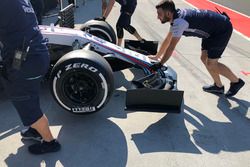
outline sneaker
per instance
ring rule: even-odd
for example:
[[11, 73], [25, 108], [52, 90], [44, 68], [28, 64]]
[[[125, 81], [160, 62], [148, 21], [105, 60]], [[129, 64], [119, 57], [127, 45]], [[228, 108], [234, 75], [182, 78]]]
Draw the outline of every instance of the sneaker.
[[244, 86], [245, 82], [241, 79], [238, 79], [240, 80], [236, 83], [230, 83], [230, 87], [227, 93], [226, 92], [226, 97], [231, 97], [235, 95], [235, 93], [236, 95], [238, 91]]
[[36, 155], [41, 154], [55, 152], [59, 151], [61, 148], [61, 147], [60, 143], [56, 140], [55, 139], [49, 142], [43, 141], [42, 141], [39, 143], [34, 144], [29, 146], [28, 148], [29, 152], [33, 154], [38, 154]]
[[222, 94], [224, 93], [224, 86], [220, 87], [219, 87], [215, 84], [213, 85], [203, 86], [203, 91], [211, 93]]
[[42, 136], [37, 132], [38, 131], [33, 128], [29, 127], [28, 129], [25, 129], [20, 132], [20, 133], [22, 137], [22, 139], [33, 140], [40, 141], [42, 140]]

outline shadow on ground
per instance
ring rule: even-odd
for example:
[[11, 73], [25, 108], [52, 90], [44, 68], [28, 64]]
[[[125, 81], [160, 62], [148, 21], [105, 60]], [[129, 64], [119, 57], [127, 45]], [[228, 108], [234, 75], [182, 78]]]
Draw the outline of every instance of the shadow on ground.
[[[244, 107], [240, 105], [243, 104], [241, 99], [232, 98], [239, 103], [239, 108], [230, 108], [231, 104], [223, 95], [218, 98], [218, 104], [217, 106], [220, 110], [226, 117], [230, 121], [224, 122], [213, 121], [201, 113], [190, 108], [191, 107], [185, 106], [188, 114], [186, 114], [185, 119], [195, 126], [198, 130], [194, 130], [192, 135], [197, 146], [206, 151], [214, 154], [218, 153], [222, 151], [229, 152], [241, 152], [250, 150], [250, 135], [249, 137], [250, 131], [249, 127], [250, 123], [249, 120], [243, 115], [238, 113], [238, 109]], [[198, 118], [199, 122], [195, 119], [193, 118]], [[249, 108], [249, 101], [248, 106]], [[243, 102], [246, 103], [246, 101]], [[213, 112], [215, 111], [210, 111]]]
[[[55, 154], [50, 154], [39, 156], [33, 156], [27, 152], [27, 146], [32, 142], [23, 141], [24, 145], [19, 148], [15, 154], [11, 153], [4, 161], [9, 166], [17, 166], [22, 163], [22, 167], [37, 166], [44, 164], [48, 167], [58, 165], [74, 167], [75, 166], [89, 166], [93, 167], [102, 165], [104, 167], [116, 166], [117, 167], [125, 167], [127, 163], [128, 153], [127, 142], [123, 131], [113, 122], [108, 119], [113, 117], [117, 118], [126, 119], [128, 114], [124, 111], [125, 103], [125, 91], [121, 90], [115, 90], [111, 100], [103, 110], [94, 114], [81, 116], [77, 115], [73, 115], [64, 111], [56, 104], [51, 95], [48, 88], [44, 86], [41, 93], [41, 104], [49, 119], [51, 126], [61, 126], [58, 139], [62, 144], [62, 150]], [[183, 105], [181, 114], [167, 114], [157, 122], [151, 125], [142, 133], [132, 135], [132, 138], [141, 154], [159, 152], [172, 152], [183, 153], [200, 154], [204, 151], [211, 153], [216, 154], [222, 151], [231, 152], [250, 151], [250, 139], [249, 120], [237, 111], [246, 112], [250, 106], [250, 102], [234, 98], [229, 99], [239, 104], [239, 107], [231, 108], [231, 101], [223, 97], [218, 97], [218, 108], [230, 121], [223, 122], [213, 121], [200, 112], [184, 104]], [[0, 139], [3, 140], [10, 136], [19, 132], [21, 128], [19, 119], [12, 106], [1, 96], [0, 109], [1, 107], [0, 118], [1, 123], [0, 132], [1, 134]], [[115, 87], [118, 88], [122, 87], [129, 88], [130, 84], [126, 79], [122, 72], [115, 72]], [[187, 128], [190, 123], [194, 128]]]
[[183, 108], [181, 113], [179, 114], [168, 114], [157, 122], [149, 126], [143, 133], [135, 134], [132, 135], [132, 139], [135, 143], [139, 150], [141, 154], [147, 153], [158, 152], [177, 152], [188, 153], [199, 154], [201, 153], [192, 142], [190, 139], [190, 135], [188, 131], [184, 122], [184, 117], [185, 115], [183, 111], [185, 109]]
[[[62, 149], [60, 152], [53, 154], [47, 154], [39, 156], [35, 156], [28, 153], [27, 149], [28, 145], [32, 144], [32, 141], [23, 141], [24, 145], [17, 149], [15, 154], [12, 153], [4, 160], [7, 166], [19, 166], [19, 163], [26, 167], [40, 166], [45, 163], [47, 167], [58, 165], [73, 167], [78, 166], [92, 167], [99, 166], [108, 167], [112, 166], [119, 167], [125, 167], [127, 162], [128, 153], [126, 140], [124, 134], [116, 124], [109, 120], [110, 117], [127, 118], [126, 114], [124, 111], [124, 91], [115, 91], [111, 100], [107, 105], [107, 106], [97, 113], [88, 115], [74, 115], [64, 111], [56, 103], [53, 99], [46, 85], [44, 85], [41, 92], [41, 105], [43, 110], [49, 119], [51, 127], [56, 126], [61, 126], [58, 139], [62, 145]], [[23, 128], [15, 110], [10, 103], [6, 100], [0, 104], [1, 111], [0, 116], [1, 127], [0, 125], [0, 134], [5, 134], [0, 136], [1, 140], [3, 140], [19, 132]], [[121, 82], [123, 83], [127, 82], [122, 73], [119, 72], [115, 74], [115, 78], [120, 78], [118, 82], [114, 84], [119, 87]]]
[[[250, 123], [248, 119], [238, 114], [238, 108], [230, 108], [230, 102], [225, 98], [218, 98], [218, 107], [223, 113], [231, 122], [219, 122], [211, 120], [200, 112], [197, 111], [186, 105], [183, 106], [183, 111], [180, 115], [172, 114], [168, 114], [157, 122], [151, 125], [142, 133], [132, 135], [132, 138], [141, 154], [147, 153], [158, 152], [177, 152], [186, 153], [201, 154], [203, 150], [210, 153], [216, 154], [222, 151], [231, 152], [241, 152], [250, 150], [250, 135], [249, 137], [250, 131], [249, 127]], [[249, 109], [249, 102], [233, 98], [233, 100], [239, 103], [239, 108], [242, 108], [241, 104], [247, 105]], [[192, 130], [188, 130], [186, 126], [187, 122], [196, 127]]]

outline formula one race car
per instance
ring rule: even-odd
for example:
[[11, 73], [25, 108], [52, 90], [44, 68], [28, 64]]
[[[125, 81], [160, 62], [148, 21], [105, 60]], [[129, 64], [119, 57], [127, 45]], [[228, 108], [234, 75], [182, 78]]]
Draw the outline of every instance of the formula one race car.
[[181, 105], [183, 96], [183, 91], [177, 91], [177, 77], [175, 72], [170, 66], [164, 66], [154, 72], [150, 67], [154, 64], [146, 55], [115, 45], [116, 41], [116, 37], [113, 29], [107, 22], [92, 20], [85, 23], [79, 30], [73, 29], [72, 11], [70, 5], [61, 11], [60, 16], [59, 27], [54, 25], [48, 26], [41, 25], [40, 28], [43, 35], [47, 40], [49, 49], [51, 56], [51, 69], [49, 73], [50, 85], [53, 96], [60, 106], [72, 113], [79, 114], [92, 113], [98, 111], [108, 103], [114, 89], [114, 81], [113, 72], [133, 67], [142, 70], [145, 76], [138, 80], [132, 81], [134, 88], [127, 91], [126, 104], [128, 109], [158, 110], [158, 109], [167, 111], [167, 109], [179, 109]]

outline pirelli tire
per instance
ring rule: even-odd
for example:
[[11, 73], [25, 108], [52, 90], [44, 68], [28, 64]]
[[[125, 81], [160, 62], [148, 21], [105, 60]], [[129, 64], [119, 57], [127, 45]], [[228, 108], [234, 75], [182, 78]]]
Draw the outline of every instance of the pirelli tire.
[[112, 69], [106, 60], [98, 54], [92, 51], [88, 50], [75, 50], [68, 53], [58, 60], [58, 61], [53, 68], [50, 77], [50, 84], [52, 93], [54, 97], [58, 104], [66, 110], [72, 113], [77, 114], [86, 114], [93, 113], [100, 110], [109, 100], [111, 96], [114, 89], [114, 81]]
[[85, 31], [95, 36], [105, 40], [112, 43], [116, 44], [116, 40], [117, 41], [115, 32], [111, 26], [105, 21], [91, 20], [90, 20], [86, 22], [79, 28], [83, 31]]

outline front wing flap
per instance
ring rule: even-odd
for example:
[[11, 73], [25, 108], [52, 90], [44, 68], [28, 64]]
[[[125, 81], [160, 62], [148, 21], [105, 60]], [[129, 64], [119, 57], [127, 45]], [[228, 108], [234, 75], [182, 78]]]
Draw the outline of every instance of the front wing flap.
[[126, 95], [126, 110], [130, 110], [145, 111], [154, 112], [173, 113], [180, 113], [183, 100], [183, 97], [184, 91], [172, 90], [168, 90], [141, 88], [143, 89], [135, 89], [127, 90]]

